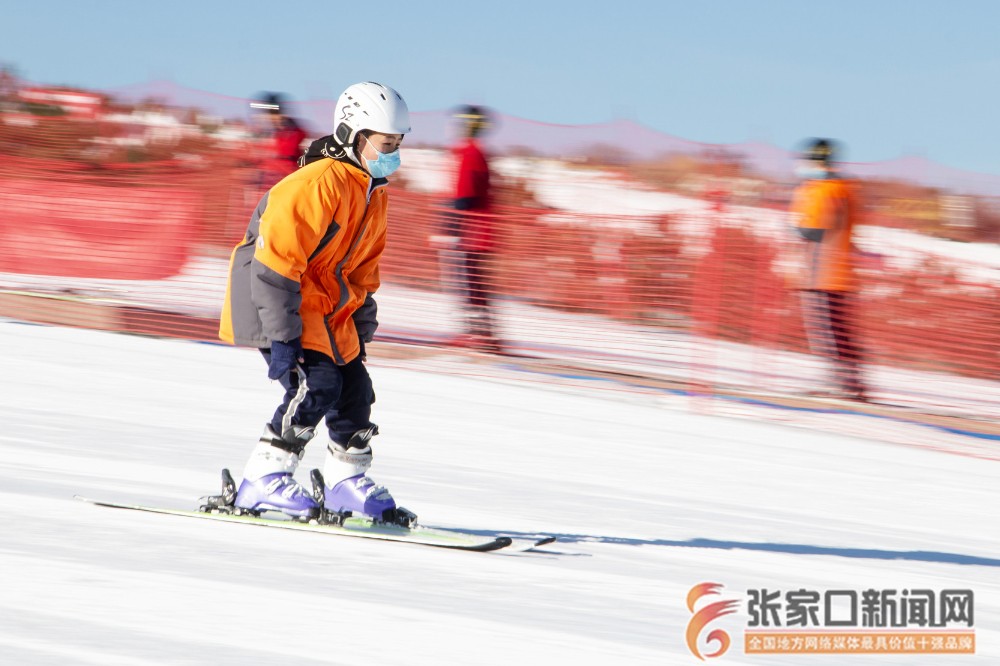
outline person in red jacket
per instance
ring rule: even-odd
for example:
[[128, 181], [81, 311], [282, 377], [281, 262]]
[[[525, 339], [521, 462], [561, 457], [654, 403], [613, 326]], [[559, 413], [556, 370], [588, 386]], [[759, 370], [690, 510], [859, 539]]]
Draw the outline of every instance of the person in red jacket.
[[473, 346], [491, 349], [497, 347], [491, 304], [493, 295], [489, 271], [490, 258], [495, 250], [495, 230], [490, 208], [490, 168], [479, 138], [490, 126], [487, 110], [477, 106], [468, 105], [460, 108], [455, 115], [460, 124], [461, 139], [451, 150], [455, 169], [455, 173], [449, 234], [455, 241], [459, 257], [467, 325], [465, 340]]
[[287, 114], [287, 106], [283, 94], [264, 92], [249, 105], [257, 112], [260, 125], [256, 138], [258, 142], [258, 185], [260, 189], [266, 190], [297, 169], [299, 158], [302, 154], [302, 145], [307, 136], [298, 122]]

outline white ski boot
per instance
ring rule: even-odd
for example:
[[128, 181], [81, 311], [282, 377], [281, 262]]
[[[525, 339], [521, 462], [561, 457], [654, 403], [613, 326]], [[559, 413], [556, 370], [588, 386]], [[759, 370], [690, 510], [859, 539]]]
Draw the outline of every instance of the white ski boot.
[[387, 489], [374, 483], [366, 474], [372, 463], [372, 452], [369, 441], [377, 432], [377, 425], [353, 434], [346, 448], [331, 441], [328, 447], [322, 474], [324, 484], [323, 506], [326, 511], [336, 514], [362, 514], [376, 520], [409, 526], [416, 522], [416, 516], [404, 509], [398, 507]]
[[235, 507], [243, 512], [256, 513], [269, 510], [279, 511], [293, 517], [309, 519], [318, 516], [320, 509], [319, 505], [305, 488], [296, 482], [293, 475], [298, 466], [305, 444], [312, 438], [313, 430], [305, 428], [295, 428], [288, 438], [282, 438], [268, 425], [251, 455], [243, 475], [243, 480], [236, 495], [234, 503]]

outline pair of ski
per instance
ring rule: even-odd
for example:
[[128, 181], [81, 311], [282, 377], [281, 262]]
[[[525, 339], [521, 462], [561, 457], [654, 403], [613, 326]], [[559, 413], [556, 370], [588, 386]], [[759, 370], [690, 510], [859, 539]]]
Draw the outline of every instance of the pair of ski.
[[232, 494], [232, 478], [227, 469], [223, 471], [223, 495], [204, 497], [198, 510], [176, 509], [93, 499], [77, 495], [75, 499], [98, 506], [201, 519], [323, 534], [354, 537], [481, 552], [495, 551], [522, 552], [556, 541], [555, 537], [548, 536], [528, 537], [516, 537], [423, 526], [416, 523], [416, 517], [406, 512], [407, 519], [400, 524], [379, 521], [363, 516], [324, 513], [319, 519], [300, 521], [278, 514], [274, 516], [234, 511], [229, 498]]

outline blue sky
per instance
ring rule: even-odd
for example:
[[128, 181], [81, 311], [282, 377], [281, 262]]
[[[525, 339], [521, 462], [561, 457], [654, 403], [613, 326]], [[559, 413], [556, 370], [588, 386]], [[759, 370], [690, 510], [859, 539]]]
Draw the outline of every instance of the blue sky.
[[721, 0], [580, 2], [511, 0], [506, 2], [337, 2], [174, 0], [169, 2], [28, 0], [5, 3], [0, 22], [0, 63], [13, 65], [23, 77], [40, 82], [106, 88], [158, 79], [241, 98], [265, 89], [286, 91], [295, 99], [335, 98], [344, 87], [359, 80], [380, 80], [400, 90], [414, 111], [445, 109], [467, 100], [487, 104], [505, 113], [552, 123], [583, 124], [626, 118], [687, 139], [715, 143], [758, 140], [793, 149], [803, 137], [821, 135], [842, 139], [850, 161], [874, 161], [916, 154], [958, 168], [1000, 174], [1000, 2], [976, 1], [943, 2], [882, 0], [823, 2], [808, 0]]

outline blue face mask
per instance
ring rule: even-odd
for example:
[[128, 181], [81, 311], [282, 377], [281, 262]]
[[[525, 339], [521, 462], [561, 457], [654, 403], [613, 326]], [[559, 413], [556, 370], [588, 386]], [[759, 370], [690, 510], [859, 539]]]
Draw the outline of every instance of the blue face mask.
[[399, 148], [390, 153], [381, 153], [372, 146], [372, 148], [378, 155], [377, 159], [371, 160], [363, 157], [369, 174], [374, 178], [384, 178], [396, 171], [399, 167], [401, 163]]
[[795, 168], [795, 173], [797, 177], [803, 180], [816, 180], [828, 178], [828, 171], [824, 168], [808, 165], [797, 165]]

